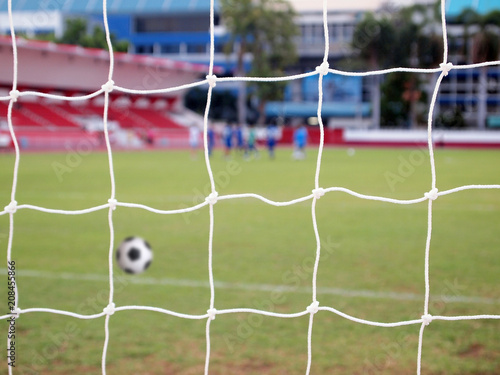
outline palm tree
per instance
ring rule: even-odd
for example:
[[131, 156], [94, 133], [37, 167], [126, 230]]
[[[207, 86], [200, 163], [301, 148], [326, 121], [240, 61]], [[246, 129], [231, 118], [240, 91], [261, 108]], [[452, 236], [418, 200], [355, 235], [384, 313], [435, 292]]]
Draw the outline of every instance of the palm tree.
[[[498, 35], [488, 29], [487, 17], [484, 17], [481, 24], [480, 31], [473, 37], [472, 60], [473, 63], [478, 63], [497, 60], [499, 55], [499, 45], [500, 41]], [[477, 120], [477, 125], [479, 129], [484, 129], [486, 125], [487, 109], [487, 92], [488, 86], [487, 77], [488, 67], [481, 67], [479, 70], [478, 97]]]
[[[484, 29], [483, 29], [473, 38], [473, 46], [472, 55], [473, 63], [481, 63], [481, 62], [497, 60], [499, 49], [498, 47], [499, 39], [497, 35]], [[484, 66], [479, 68], [478, 97], [477, 120], [477, 127], [484, 130], [486, 124], [487, 110], [487, 93], [488, 85], [487, 76], [488, 68]]]
[[[358, 51], [360, 57], [368, 63], [368, 68], [372, 71], [387, 67], [391, 63], [392, 59], [393, 48], [395, 43], [395, 28], [391, 21], [387, 18], [377, 19], [373, 13], [366, 13], [363, 20], [356, 26], [353, 37], [353, 49]], [[380, 127], [380, 106], [381, 102], [380, 91], [380, 78], [378, 74], [371, 76], [370, 92], [372, 108], [372, 125], [375, 129]]]
[[[266, 77], [282, 75], [285, 68], [295, 62], [297, 56], [294, 38], [299, 32], [294, 21], [295, 13], [290, 3], [285, 0], [221, 0], [221, 14], [230, 35], [229, 45], [238, 44], [235, 75], [242, 77], [246, 75], [244, 56], [251, 53], [252, 59], [251, 75]], [[284, 91], [280, 85], [262, 83], [255, 86], [259, 99], [260, 120], [262, 121], [265, 104], [267, 100], [278, 100]], [[246, 122], [246, 83], [240, 82], [238, 98], [238, 120], [241, 124]]]
[[[500, 15], [500, 11], [494, 11], [482, 16], [470, 9], [465, 9], [458, 17], [458, 21], [464, 23], [464, 36], [466, 48], [468, 45], [468, 39], [471, 37], [472, 47], [470, 51], [466, 49], [464, 52], [470, 56], [470, 62], [475, 63], [480, 63], [488, 61], [494, 61], [498, 59], [500, 50], [499, 46], [500, 40], [499, 35]], [[487, 77], [488, 67], [481, 67], [479, 70], [479, 79], [477, 93], [478, 101], [476, 122], [479, 129], [484, 129], [486, 125], [487, 109], [487, 97], [488, 83]], [[471, 26], [476, 26], [477, 31], [471, 36], [469, 34]]]
[[[416, 12], [413, 16], [414, 21], [420, 17], [420, 22], [417, 22], [416, 45], [416, 67], [423, 68], [437, 68], [443, 61], [444, 44], [442, 35], [441, 14], [440, 2], [437, 0], [433, 7], [422, 6], [422, 8], [415, 7], [414, 9]], [[430, 108], [433, 93], [435, 86], [436, 74], [425, 74], [423, 78], [425, 83], [427, 98], [427, 104], [426, 108]]]
[[[436, 67], [442, 60], [443, 41], [437, 35], [437, 29], [436, 25], [440, 26], [438, 21], [436, 9], [421, 5], [414, 5], [402, 9], [392, 14], [391, 18], [378, 18], [370, 13], [365, 16], [364, 20], [359, 23], [355, 31], [353, 47], [359, 51], [360, 57], [366, 61], [370, 69], [380, 69], [390, 66], [413, 67]], [[401, 85], [402, 94], [399, 100], [399, 107], [409, 109], [403, 114], [397, 114], [402, 121], [401, 115], [405, 117], [411, 128], [417, 125], [417, 102], [423, 98], [421, 90], [419, 77], [414, 74], [395, 73], [391, 82]], [[380, 105], [380, 79], [375, 75], [372, 79], [372, 121], [375, 127], [379, 127]]]

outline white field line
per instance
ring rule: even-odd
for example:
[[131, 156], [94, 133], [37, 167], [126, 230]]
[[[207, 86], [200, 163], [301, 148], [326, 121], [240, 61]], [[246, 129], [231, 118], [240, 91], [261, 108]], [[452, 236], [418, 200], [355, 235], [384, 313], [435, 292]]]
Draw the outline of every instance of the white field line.
[[[420, 301], [425, 297], [419, 294], [363, 290], [359, 290], [325, 287], [317, 287], [317, 293], [321, 295], [333, 295], [347, 297], [354, 297], [376, 299], [385, 299], [403, 301]], [[163, 285], [180, 287], [201, 288], [209, 288], [209, 283], [204, 281], [184, 279], [158, 278], [151, 278], [140, 276], [123, 276], [116, 280], [123, 285], [129, 284], [144, 285]], [[220, 289], [274, 292], [293, 293], [311, 293], [311, 288], [307, 287], [302, 287], [282, 285], [243, 283], [234, 283], [215, 281], [215, 287]], [[64, 280], [84, 281], [109, 282], [108, 276], [100, 274], [82, 274], [62, 272], [61, 273], [32, 270], [18, 270], [17, 275], [24, 277]], [[459, 295], [441, 295], [432, 297], [431, 300], [439, 300], [445, 303], [455, 303], [488, 304], [492, 305], [500, 304], [500, 299]], [[7, 269], [1, 269], [0, 274], [7, 275]]]

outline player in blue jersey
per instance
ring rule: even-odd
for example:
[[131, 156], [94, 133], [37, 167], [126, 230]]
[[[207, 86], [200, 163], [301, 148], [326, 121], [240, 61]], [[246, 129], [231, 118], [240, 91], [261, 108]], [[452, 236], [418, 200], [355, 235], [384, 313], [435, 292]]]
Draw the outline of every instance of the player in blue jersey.
[[275, 158], [275, 152], [274, 150], [277, 142], [278, 136], [278, 128], [276, 125], [272, 124], [267, 127], [267, 145], [270, 158], [273, 159]]
[[208, 124], [207, 133], [207, 139], [208, 155], [211, 156], [215, 145], [215, 133], [212, 125], [210, 124]]
[[234, 135], [236, 148], [239, 152], [244, 153], [245, 149], [245, 145], [243, 133], [243, 127], [240, 125], [235, 125], [233, 128], [233, 133]]
[[294, 150], [292, 156], [295, 160], [301, 160], [305, 159], [305, 148], [307, 144], [308, 137], [308, 133], [306, 127], [302, 123], [294, 132], [293, 138], [294, 146]]
[[233, 133], [231, 124], [228, 123], [224, 128], [222, 135], [223, 142], [225, 151], [225, 157], [226, 159], [230, 157], [233, 144]]

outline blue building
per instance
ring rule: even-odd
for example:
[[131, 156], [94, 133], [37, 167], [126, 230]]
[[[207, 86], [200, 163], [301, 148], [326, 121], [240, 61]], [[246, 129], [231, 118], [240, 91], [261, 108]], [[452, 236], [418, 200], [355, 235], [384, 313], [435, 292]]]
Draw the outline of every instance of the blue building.
[[[120, 39], [126, 39], [130, 44], [130, 52], [139, 54], [174, 55], [181, 59], [187, 59], [191, 61], [206, 62], [210, 40], [209, 29], [209, 22], [210, 0], [173, 1], [169, 0], [129, 0], [125, 1], [111, 0], [108, 4], [107, 14], [110, 30]], [[52, 32], [60, 35], [64, 27], [64, 20], [68, 18], [81, 17], [86, 18], [89, 22], [89, 29], [95, 24], [102, 25], [102, 1], [56, 0], [45, 1], [31, 0], [13, 1], [14, 20], [17, 32], [22, 32], [29, 35]], [[0, 32], [8, 34], [9, 28], [7, 13], [7, 0], [0, 0]], [[217, 51], [221, 53], [225, 40], [223, 36], [216, 32], [215, 41]], [[215, 25], [219, 24], [218, 8], [216, 4]]]
[[[482, 128], [500, 126], [500, 65], [495, 65], [480, 69], [470, 69], [452, 70], [448, 76], [443, 80], [438, 98], [438, 109], [441, 114], [460, 113], [468, 126]], [[480, 25], [469, 25], [466, 30], [463, 25], [457, 21], [457, 17], [465, 10], [470, 9], [482, 15], [495, 11], [500, 11], [500, 2], [493, 0], [447, 0], [446, 6], [449, 52], [449, 61], [456, 65], [462, 65], [475, 63], [474, 58], [474, 35], [480, 31]], [[500, 37], [500, 25], [490, 25], [487, 30]]]
[[[209, 20], [210, 0], [109, 0], [107, 10], [109, 27], [118, 39], [126, 39], [130, 42], [129, 52], [136, 54], [145, 54], [198, 63], [208, 63], [210, 47]], [[102, 25], [102, 0], [83, 1], [75, 0], [23, 0], [13, 2], [14, 20], [17, 31], [31, 35], [50, 32], [62, 34], [66, 18], [84, 17], [88, 20], [90, 29], [95, 24]], [[332, 126], [370, 126], [371, 107], [366, 80], [358, 77], [344, 77], [330, 74], [325, 77], [323, 114]], [[447, 111], [459, 107], [468, 123], [472, 125], [485, 121], [475, 118], [479, 106], [477, 87], [480, 83], [479, 70], [452, 71], [444, 81], [438, 100], [438, 110]], [[324, 50], [323, 16], [318, 9], [301, 13], [296, 20], [301, 33], [297, 38], [297, 47], [300, 58], [295, 70], [289, 73], [312, 71], [322, 62]], [[298, 117], [315, 119], [316, 113], [317, 93], [317, 76], [291, 82], [285, 92], [285, 102], [268, 103], [266, 110], [268, 117]], [[465, 9], [472, 8], [482, 15], [500, 7], [498, 0], [446, 0], [446, 10], [449, 21], [450, 61], [456, 64], [470, 63], [470, 57], [463, 54], [461, 48], [466, 41], [463, 34], [463, 25], [453, 25], [453, 19]], [[333, 10], [328, 13], [328, 23], [330, 42], [329, 60], [331, 65], [338, 59], [350, 56], [352, 36], [356, 25], [363, 16], [361, 11], [339, 11]], [[215, 63], [225, 69], [227, 76], [232, 74], [236, 60], [237, 42], [233, 47], [233, 51], [228, 54], [224, 47], [229, 37], [220, 17], [218, 1], [215, 0]], [[492, 118], [500, 112], [500, 68], [490, 67], [487, 74], [488, 92], [486, 118]], [[0, 32], [8, 33], [7, 0], [0, 0]], [[229, 84], [217, 85], [216, 89], [236, 92], [236, 87]], [[248, 55], [244, 58], [248, 67], [251, 63], [252, 57]], [[430, 4], [428, 0], [419, 2]]]
[[[107, 11], [109, 28], [118, 39], [128, 40], [130, 53], [163, 56], [179, 60], [205, 64], [209, 62], [210, 41], [209, 24], [210, 0], [110, 0]], [[51, 32], [61, 35], [64, 28], [65, 20], [69, 18], [82, 17], [87, 18], [90, 30], [94, 25], [102, 25], [102, 1], [52, 0], [48, 1], [26, 0], [13, 2], [14, 19], [17, 31], [32, 35]], [[366, 116], [369, 111], [369, 104], [360, 105], [362, 98], [362, 79], [329, 76], [326, 80], [324, 114], [328, 117], [354, 117], [356, 113]], [[324, 45], [321, 13], [315, 11], [300, 15], [297, 21], [302, 35], [297, 39], [300, 61], [295, 71], [313, 70], [321, 63]], [[288, 117], [292, 116], [309, 117], [317, 116], [313, 105], [317, 102], [317, 76], [291, 83], [285, 93], [286, 101], [294, 104], [285, 107], [282, 103], [270, 103], [267, 110], [269, 117]], [[358, 12], [330, 13], [329, 21], [333, 60], [350, 52], [350, 43], [356, 22], [362, 13]], [[231, 75], [236, 64], [236, 52], [239, 47], [237, 42], [230, 53], [224, 48], [229, 37], [220, 19], [218, 1], [215, 0], [215, 64], [226, 69], [227, 75]], [[7, 0], [0, 0], [0, 32], [8, 33]], [[217, 86], [217, 90], [226, 90], [236, 93], [237, 89], [235, 85], [226, 84]], [[251, 64], [252, 56], [246, 55], [244, 59], [248, 68]], [[292, 112], [286, 108], [293, 108]]]

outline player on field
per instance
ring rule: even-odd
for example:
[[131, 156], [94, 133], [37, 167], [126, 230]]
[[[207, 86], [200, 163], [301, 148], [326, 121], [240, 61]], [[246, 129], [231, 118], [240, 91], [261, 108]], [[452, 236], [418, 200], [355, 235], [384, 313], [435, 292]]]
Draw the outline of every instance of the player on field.
[[256, 146], [256, 131], [255, 126], [250, 126], [248, 129], [248, 134], [247, 143], [245, 151], [245, 158], [249, 158], [252, 154], [252, 152], [257, 159], [259, 155], [259, 154], [258, 150]]
[[189, 142], [191, 149], [191, 155], [192, 159], [196, 159], [197, 155], [197, 151], [199, 146], [200, 138], [200, 131], [199, 127], [195, 124], [192, 124], [189, 129]]
[[269, 155], [271, 159], [275, 159], [275, 152], [274, 150], [277, 142], [278, 136], [278, 128], [275, 124], [270, 124], [267, 128], [267, 143]]
[[225, 157], [226, 159], [230, 157], [233, 144], [233, 132], [232, 127], [230, 123], [227, 123], [223, 131], [222, 135], [225, 151]]
[[308, 133], [306, 127], [302, 124], [295, 130], [293, 135], [294, 149], [292, 156], [295, 160], [301, 160], [305, 159], [305, 149], [307, 142], [308, 137]]

